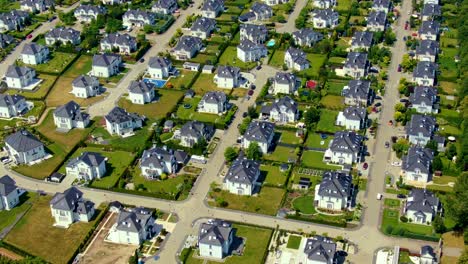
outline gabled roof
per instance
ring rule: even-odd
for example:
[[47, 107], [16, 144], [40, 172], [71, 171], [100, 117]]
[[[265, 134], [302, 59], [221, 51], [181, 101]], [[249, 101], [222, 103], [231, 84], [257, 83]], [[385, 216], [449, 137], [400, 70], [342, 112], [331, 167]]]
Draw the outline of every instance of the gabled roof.
[[376, 26], [386, 25], [385, 24], [387, 19], [387, 15], [386, 12], [380, 11], [373, 11], [371, 12], [370, 12], [367, 18], [367, 25]]
[[0, 13], [0, 20], [5, 22], [3, 23], [7, 24], [10, 23], [12, 21], [22, 21], [29, 17], [29, 13], [25, 11], [19, 10], [11, 10], [10, 12], [2, 13]]
[[224, 6], [224, 1], [222, 0], [205, 0], [203, 5], [201, 9], [203, 11], [213, 11], [222, 10]]
[[72, 41], [80, 38], [80, 32], [72, 28], [58, 27], [59, 28], [54, 28], [45, 34], [45, 38], [63, 39]]
[[441, 8], [439, 5], [433, 4], [425, 4], [421, 12], [422, 16], [440, 16], [441, 14]]
[[298, 110], [298, 106], [296, 102], [291, 98], [289, 96], [285, 96], [278, 99], [276, 99], [272, 104], [272, 105], [263, 106], [261, 112], [264, 113], [269, 114], [273, 111], [275, 111], [279, 113], [292, 113], [296, 114]]
[[305, 28], [301, 29], [292, 33], [293, 38], [298, 39], [300, 39], [305, 42], [310, 40], [311, 39], [322, 39], [324, 35], [318, 32], [317, 32], [310, 28]]
[[54, 116], [59, 117], [66, 118], [70, 118], [70, 119], [79, 121], [87, 119], [88, 115], [84, 113], [81, 112], [80, 107], [77, 103], [72, 100], [66, 104], [58, 107], [54, 111]]
[[260, 44], [255, 43], [247, 39], [243, 39], [237, 47], [245, 52], [257, 49], [264, 49], [266, 50], [265, 46], [264, 46]]
[[87, 75], [81, 75], [79, 76], [73, 80], [72, 85], [72, 86], [81, 88], [85, 88], [91, 86], [98, 80], [96, 77]]
[[21, 54], [34, 55], [42, 52], [42, 50], [47, 50], [49, 49], [45, 46], [39, 45], [35, 43], [29, 43], [25, 44], [21, 53]]
[[349, 196], [351, 190], [352, 184], [352, 178], [350, 175], [343, 172], [333, 171], [326, 171], [323, 175], [318, 192], [320, 196], [324, 197], [345, 198]]
[[227, 173], [225, 177], [224, 181], [228, 181], [234, 183], [246, 184], [250, 185], [254, 184], [258, 180], [258, 176], [260, 172], [260, 163], [257, 161], [247, 159], [241, 154], [232, 164]]
[[125, 33], [126, 34], [114, 33], [110, 33], [106, 35], [105, 35], [103, 39], [102, 38], [101, 43], [113, 45], [126, 46], [135, 46], [137, 43], [136, 38]]
[[99, 165], [107, 159], [99, 153], [93, 152], [83, 152], [80, 156], [72, 159], [68, 162], [66, 166], [68, 167], [72, 167], [82, 162], [86, 164], [88, 166], [92, 168], [101, 166]]
[[413, 72], [413, 77], [416, 78], [432, 78], [432, 79], [436, 77], [436, 71], [438, 67], [439, 66], [435, 63], [427, 61], [419, 61], [417, 65]]
[[149, 93], [153, 90], [155, 89], [155, 84], [151, 83], [153, 82], [137, 81], [131, 81], [130, 85], [129, 85], [128, 89], [130, 93], [139, 94], [144, 94]]
[[373, 8], [380, 7], [389, 7], [391, 3], [391, 1], [389, 0], [374, 0], [373, 3]]
[[250, 8], [250, 12], [251, 11], [257, 15], [261, 14], [260, 15], [272, 13], [272, 7], [269, 6], [264, 3], [258, 2], [254, 2]]
[[10, 177], [11, 176], [5, 175], [0, 178], [0, 197], [9, 195], [9, 194], [17, 189], [17, 188], [15, 181]]
[[241, 24], [240, 27], [240, 31], [249, 36], [256, 38], [266, 37], [268, 34], [268, 30], [266, 26], [264, 25], [245, 24]]
[[434, 155], [433, 151], [431, 149], [425, 148], [418, 146], [414, 146], [409, 148], [407, 155], [402, 157], [402, 170], [409, 171], [413, 172], [419, 169], [423, 173], [429, 174], [431, 165]]
[[171, 66], [172, 64], [171, 60], [169, 58], [165, 57], [161, 57], [157, 56], [158, 57], [152, 57], [149, 59], [148, 66], [149, 68], [160, 69], [166, 68]]
[[204, 17], [200, 17], [191, 25], [193, 26], [189, 29], [192, 31], [198, 31], [207, 32], [207, 33], [213, 30], [216, 26], [216, 20], [214, 19]]
[[205, 102], [203, 103], [214, 104], [219, 104], [219, 103], [223, 104], [227, 102], [227, 97], [225, 93], [224, 92], [216, 91], [208, 91], [203, 97], [201, 101]]
[[239, 77], [240, 75], [240, 68], [232, 66], [224, 65], [226, 66], [220, 65], [217, 69], [217, 76], [221, 78], [226, 78], [235, 79]]
[[337, 19], [339, 15], [338, 12], [337, 12], [332, 9], [328, 9], [330, 8], [326, 9], [317, 9], [312, 12], [313, 13], [313, 17], [316, 18], [323, 20]]
[[6, 34], [0, 33], [0, 47], [3, 48], [4, 48], [9, 45], [15, 42], [16, 41], [14, 37], [11, 36]]
[[118, 62], [122, 61], [120, 55], [112, 54], [97, 54], [93, 56], [92, 66], [99, 66], [106, 67], [111, 65], [117, 61]]
[[20, 130], [16, 132], [12, 134], [11, 134], [5, 138], [5, 142], [18, 152], [26, 152], [34, 149], [40, 146], [43, 146], [43, 143], [40, 141], [33, 135], [28, 131], [26, 130]]
[[416, 48], [416, 55], [429, 55], [436, 56], [438, 52], [439, 48], [439, 43], [438, 41], [428, 40], [421, 40], [420, 39], [419, 44]]
[[303, 50], [290, 47], [286, 52], [287, 55], [288, 53], [291, 57], [294, 63], [296, 63], [300, 65], [305, 65], [310, 63], [307, 58], [307, 55]]
[[159, 0], [152, 6], [161, 9], [169, 9], [173, 7], [173, 6], [177, 6], [177, 1], [175, 0]]
[[424, 137], [431, 137], [433, 134], [436, 128], [437, 123], [435, 118], [431, 116], [416, 114], [411, 115], [411, 119], [408, 123], [406, 127], [406, 131], [408, 135], [412, 135], [419, 136], [420, 132]]
[[354, 46], [360, 46], [369, 47], [372, 45], [373, 41], [373, 32], [367, 31], [356, 31], [353, 36], [351, 45]]
[[184, 35], [179, 40], [175, 48], [173, 49], [177, 50], [190, 51], [194, 48], [196, 47], [200, 47], [202, 44], [202, 39], [197, 37], [190, 36]]
[[64, 193], [56, 193], [51, 200], [50, 203], [51, 204], [53, 209], [72, 211], [75, 211], [79, 202], [83, 200], [82, 199], [83, 193], [75, 187], [71, 187], [63, 192]]
[[439, 32], [440, 27], [440, 23], [438, 21], [430, 20], [428, 21], [424, 21], [422, 22], [418, 31], [419, 34], [426, 34], [437, 35]]
[[157, 147], [153, 147], [145, 151], [144, 149], [144, 151], [142, 155], [141, 162], [141, 167], [148, 167], [161, 168], [163, 167], [163, 163], [170, 162], [174, 159], [175, 159], [174, 154], [174, 150], [170, 149], [166, 149], [164, 146], [163, 148]]
[[409, 211], [409, 210], [414, 211], [425, 213], [430, 213], [435, 214], [435, 210], [439, 207], [440, 203], [439, 199], [435, 195], [435, 194], [430, 191], [423, 189], [412, 189], [408, 196], [408, 200], [406, 204], [406, 210]]
[[342, 92], [343, 96], [351, 98], [367, 99], [369, 97], [370, 87], [370, 81], [364, 80], [350, 80], [348, 84]]
[[6, 77], [15, 78], [20, 78], [28, 74], [30, 72], [35, 70], [31, 68], [24, 66], [20, 66], [10, 65], [7, 70], [5, 74]]
[[414, 105], [418, 105], [424, 102], [426, 105], [431, 106], [435, 103], [437, 98], [437, 90], [435, 87], [421, 86], [417, 86], [414, 88], [414, 92], [410, 94], [409, 101]]
[[6, 94], [0, 94], [0, 107], [7, 107], [15, 105], [19, 102], [25, 100], [25, 97], [21, 95], [16, 94], [12, 95]]
[[249, 125], [244, 135], [244, 138], [249, 141], [252, 141], [264, 143], [268, 143], [269, 140], [274, 133], [274, 129], [275, 127], [274, 123], [263, 121], [254, 121], [249, 124]]
[[81, 4], [80, 6], [75, 9], [75, 14], [79, 12], [83, 11], [87, 14], [91, 12], [95, 14], [104, 14], [107, 12], [106, 8], [101, 6], [87, 5]]
[[367, 116], [367, 112], [366, 108], [362, 107], [353, 106], [349, 106], [345, 108], [343, 112], [344, 117], [349, 120], [356, 120], [360, 121], [361, 120], [365, 120]]
[[210, 245], [221, 246], [227, 241], [229, 241], [229, 237], [230, 237], [233, 230], [230, 223], [219, 219], [213, 220], [213, 219], [205, 223], [200, 224], [198, 243], [201, 244], [206, 244]]
[[114, 107], [105, 117], [105, 118], [108, 122], [115, 123], [121, 123], [130, 121], [143, 120], [143, 117], [139, 116], [138, 114], [132, 113], [127, 112], [125, 109], [118, 107]]
[[142, 207], [138, 207], [131, 210], [125, 211], [124, 210], [120, 211], [118, 216], [116, 229], [120, 231], [138, 233], [144, 228], [145, 228], [147, 224], [151, 225], [154, 223], [147, 223], [152, 217], [152, 213], [149, 209]]
[[359, 153], [363, 139], [363, 137], [355, 132], [353, 131], [340, 131], [335, 133], [334, 138], [331, 143], [329, 149], [333, 151], [333, 152], [348, 153]]
[[214, 128], [210, 125], [197, 121], [189, 121], [184, 124], [180, 130], [181, 136], [196, 138], [200, 138], [202, 137], [206, 139], [205, 136], [211, 134]]
[[293, 73], [283, 72], [277, 72], [274, 78], [274, 82], [280, 84], [295, 84], [297, 80], [295, 75]]
[[349, 52], [347, 56], [347, 58], [344, 65], [345, 68], [356, 68], [361, 69], [365, 68], [368, 64], [367, 57], [368, 59], [368, 55], [367, 53], [357, 52]]
[[145, 20], [154, 21], [156, 16], [155, 13], [154, 13], [139, 9], [131, 10], [131, 9], [124, 13], [123, 18], [125, 18], [133, 20]]
[[320, 236], [314, 236], [307, 239], [305, 245], [304, 252], [307, 256], [309, 260], [324, 263], [332, 263], [335, 257], [336, 249], [336, 244], [330, 239], [326, 237]]

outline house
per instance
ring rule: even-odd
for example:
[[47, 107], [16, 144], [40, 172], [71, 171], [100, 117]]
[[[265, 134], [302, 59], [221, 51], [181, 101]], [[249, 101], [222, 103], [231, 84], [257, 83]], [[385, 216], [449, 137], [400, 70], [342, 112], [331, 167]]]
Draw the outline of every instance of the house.
[[410, 94], [409, 101], [411, 104], [411, 108], [416, 110], [418, 113], [425, 114], [438, 113], [438, 105], [435, 104], [438, 102], [437, 94], [437, 90], [435, 87], [421, 86], [415, 86], [413, 93]]
[[288, 0], [263, 0], [267, 5], [272, 6], [282, 4], [288, 3], [290, 1]]
[[156, 56], [158, 57], [152, 57], [149, 59], [147, 72], [150, 76], [151, 78], [155, 78], [159, 79], [168, 78], [170, 74], [174, 71], [172, 63], [170, 59], [166, 57], [162, 57]]
[[126, 136], [133, 135], [133, 131], [137, 129], [142, 127], [144, 119], [145, 118], [134, 113], [130, 113], [123, 109], [119, 107], [115, 107], [105, 116], [106, 124], [106, 128], [109, 134], [113, 135]]
[[162, 174], [171, 174], [176, 173], [179, 168], [185, 165], [189, 158], [189, 156], [184, 151], [168, 149], [165, 147], [160, 148], [155, 146], [151, 148], [144, 151], [141, 158], [140, 167], [142, 176], [150, 180], [159, 179]]
[[232, 66], [225, 66], [219, 65], [221, 66], [218, 66], [216, 75], [214, 77], [214, 83], [216, 83], [218, 87], [231, 89], [239, 86], [239, 82], [241, 78], [240, 72], [240, 68]]
[[3, 49], [7, 48], [10, 45], [16, 43], [16, 39], [15, 38], [11, 36], [6, 34], [0, 33], [0, 48]]
[[336, 124], [338, 126], [343, 126], [348, 130], [360, 130], [366, 128], [367, 122], [367, 112], [366, 108], [358, 106], [347, 106], [343, 111], [339, 113], [337, 117]]
[[294, 74], [285, 72], [277, 72], [274, 78], [273, 85], [273, 94], [292, 94], [297, 91], [298, 85], [298, 80]]
[[22, 30], [26, 24], [29, 19], [29, 13], [25, 11], [17, 10], [11, 10], [10, 12], [4, 13], [0, 13], [0, 31], [2, 32], [7, 31], [11, 31]]
[[137, 50], [137, 43], [136, 38], [125, 33], [126, 34], [114, 33], [110, 33], [105, 35], [102, 39], [100, 43], [101, 50], [104, 51], [117, 51], [122, 54], [128, 54], [133, 52]]
[[30, 164], [34, 162], [38, 161], [46, 157], [48, 155], [45, 151], [44, 144], [28, 131], [26, 130], [20, 130], [12, 134], [11, 134], [5, 138], [5, 147], [10, 158], [17, 164]]
[[439, 43], [438, 41], [428, 40], [420, 40], [415, 52], [415, 58], [420, 61], [423, 61], [436, 62], [436, 59], [439, 52]]
[[45, 40], [47, 45], [51, 46], [57, 43], [61, 45], [66, 44], [76, 45], [80, 44], [81, 41], [80, 32], [72, 28], [58, 27], [59, 28], [54, 28], [45, 34]]
[[439, 0], [424, 0], [423, 3], [424, 4], [432, 4], [439, 5]]
[[425, 4], [422, 9], [421, 14], [422, 21], [427, 21], [435, 19], [440, 17], [441, 15], [441, 8], [439, 5], [435, 4]]
[[241, 154], [232, 164], [224, 178], [223, 184], [224, 188], [231, 193], [239, 195], [253, 195], [254, 192], [257, 185], [259, 185], [258, 180], [260, 173], [260, 164], [258, 161], [250, 160], [246, 158]]
[[99, 15], [105, 15], [107, 12], [106, 8], [102, 7], [103, 6], [83, 5], [84, 4], [81, 5], [75, 9], [74, 14], [74, 15], [78, 21], [83, 22], [91, 22], [92, 20], [96, 20]]
[[244, 149], [247, 149], [252, 142], [256, 142], [258, 144], [259, 148], [262, 153], [266, 154], [273, 144], [275, 124], [270, 122], [264, 121], [252, 121], [249, 125], [245, 133], [244, 133], [242, 145]]
[[423, 189], [412, 189], [409, 194], [407, 201], [404, 207], [404, 210], [406, 217], [416, 224], [430, 224], [436, 215], [440, 214], [441, 210], [442, 210], [440, 200], [430, 191]]
[[331, 9], [315, 9], [312, 13], [312, 20], [314, 28], [324, 29], [325, 28], [334, 28], [338, 25], [339, 19], [339, 13]]
[[263, 43], [267, 40], [268, 34], [268, 30], [266, 26], [264, 25], [245, 24], [241, 24], [240, 27], [240, 41], [246, 40], [250, 40], [252, 42], [257, 44], [261, 44]]
[[252, 12], [255, 16], [255, 20], [258, 21], [266, 20], [270, 19], [273, 15], [273, 11], [271, 7], [263, 3], [258, 2], [254, 2], [251, 6], [250, 8], [250, 12]]
[[197, 37], [189, 36], [185, 36], [184, 34], [179, 40], [177, 44], [174, 49], [174, 54], [177, 60], [187, 60], [193, 58], [196, 54], [198, 52], [202, 49], [203, 44], [201, 39]]
[[428, 20], [422, 22], [418, 31], [419, 36], [421, 40], [437, 40], [440, 30], [440, 22], [432, 20]]
[[35, 80], [36, 73], [34, 69], [28, 67], [11, 65], [7, 68], [7, 70], [5, 74], [6, 81], [8, 88], [16, 88], [20, 89], [25, 88], [33, 83]]
[[416, 145], [425, 146], [435, 133], [437, 124], [435, 117], [424, 115], [416, 114], [412, 114], [410, 122], [407, 123], [406, 128], [406, 133], [410, 143]]
[[212, 258], [221, 259], [229, 254], [231, 245], [233, 243], [234, 235], [234, 231], [230, 223], [222, 220], [216, 219], [211, 219], [205, 223], [201, 223], [199, 231], [198, 240], [199, 253], [201, 257], [207, 257]]
[[324, 160], [328, 162], [340, 164], [346, 164], [351, 165], [354, 163], [360, 162], [362, 151], [363, 136], [353, 131], [340, 131], [335, 133], [334, 138], [330, 143], [329, 146], [324, 155]]
[[93, 56], [91, 75], [97, 77], [104, 78], [108, 78], [119, 73], [122, 60], [120, 55], [112, 54], [97, 54]]
[[71, 187], [62, 193], [56, 193], [53, 197], [50, 202], [50, 207], [52, 215], [55, 221], [54, 225], [59, 227], [68, 228], [72, 223], [77, 222], [90, 222], [95, 212], [94, 205], [92, 202], [83, 198], [83, 193], [75, 187]]
[[52, 0], [22, 0], [20, 3], [20, 10], [25, 11], [33, 13], [40, 13], [45, 11], [49, 8], [54, 5], [54, 1]]
[[122, 244], [139, 245], [144, 241], [150, 239], [154, 236], [155, 221], [152, 210], [142, 207], [136, 207], [136, 208], [124, 210], [120, 210], [115, 224], [111, 228], [106, 239], [114, 243]]
[[200, 64], [198, 63], [188, 62], [184, 62], [183, 64], [183, 68], [187, 70], [194, 71], [196, 72], [200, 70]]
[[437, 264], [437, 258], [435, 253], [432, 247], [428, 245], [424, 245], [426, 246], [422, 246], [420, 250], [420, 264]]
[[390, 10], [392, 4], [390, 0], [375, 0], [373, 1], [372, 10], [388, 13]]
[[226, 94], [224, 92], [214, 91], [208, 91], [203, 97], [200, 101], [198, 105], [197, 111], [201, 113], [204, 113], [221, 114], [228, 110], [228, 102]]
[[106, 162], [107, 158], [103, 156], [99, 153], [93, 152], [83, 152], [80, 156], [72, 159], [67, 163], [66, 168], [66, 172], [67, 176], [71, 176], [80, 180], [87, 181], [91, 181], [95, 179], [100, 179], [105, 176], [106, 170]]
[[369, 50], [369, 49], [373, 44], [373, 32], [367, 31], [356, 31], [353, 36], [351, 42], [351, 50], [355, 51], [360, 50]]
[[210, 18], [215, 18], [221, 13], [224, 11], [224, 0], [205, 0], [202, 6], [201, 10], [201, 14], [203, 17]]
[[431, 166], [434, 156], [433, 150], [419, 146], [413, 146], [409, 148], [409, 149], [407, 154], [402, 157], [402, 162], [401, 173], [405, 181], [415, 181], [425, 183], [431, 181], [432, 175], [431, 170]]
[[382, 11], [374, 11], [370, 12], [366, 19], [367, 20], [367, 24], [366, 29], [370, 31], [375, 32], [385, 31], [387, 23], [387, 13]]
[[268, 51], [264, 45], [258, 44], [246, 39], [246, 40], [241, 41], [239, 45], [237, 47], [237, 58], [244, 62], [258, 61], [263, 57], [267, 56]]
[[151, 11], [155, 13], [169, 15], [173, 13], [178, 9], [178, 5], [176, 0], [158, 0], [152, 7]]
[[127, 0], [101, 0], [102, 4], [107, 5], [122, 5], [127, 4], [130, 2]]
[[8, 211], [12, 209], [17, 205], [18, 205], [20, 201], [20, 197], [24, 192], [23, 190], [19, 189], [16, 185], [15, 181], [9, 176], [7, 175], [3, 175], [5, 176], [0, 177], [0, 211], [4, 210]]
[[154, 13], [138, 9], [134, 10], [129, 9], [122, 17], [124, 27], [131, 28], [134, 26], [138, 27], [142, 27], [146, 25], [154, 25], [156, 17]]
[[130, 101], [134, 104], [143, 104], [152, 102], [155, 98], [155, 86], [154, 84], [150, 82], [140, 81], [131, 81], [131, 82], [128, 88]]
[[314, 44], [323, 39], [323, 34], [316, 32], [313, 30], [309, 28], [304, 28], [299, 30], [292, 33], [292, 37], [294, 41], [295, 45], [300, 46], [312, 47]]
[[174, 127], [174, 121], [172, 120], [166, 120], [164, 123], [163, 132], [168, 132], [172, 131], [172, 130]]
[[313, 2], [313, 6], [322, 9], [330, 9], [336, 6], [337, 4], [336, 0], [314, 0]]
[[47, 60], [49, 55], [49, 51], [48, 47], [36, 44], [37, 43], [28, 43], [26, 44], [25, 44], [21, 53], [21, 61], [26, 64], [35, 65], [43, 63]]
[[28, 111], [30, 110], [30, 106], [25, 99], [25, 97], [21, 95], [16, 94], [10, 95], [6, 93], [4, 94], [0, 94], [0, 118], [10, 118], [19, 116], [23, 115]]
[[80, 106], [76, 102], [70, 101], [64, 105], [57, 107], [54, 111], [53, 116], [55, 125], [58, 129], [67, 131], [74, 128], [78, 128], [83, 129], [87, 127], [90, 121], [90, 117], [87, 113], [81, 112]]
[[321, 183], [315, 186], [315, 194], [314, 199], [315, 207], [326, 210], [331, 211], [340, 211], [345, 210], [351, 206], [353, 191], [352, 176], [348, 173], [336, 171], [327, 171], [323, 174]]
[[436, 82], [436, 72], [438, 69], [438, 65], [435, 63], [428, 61], [419, 61], [413, 72], [413, 82], [415, 82], [419, 85], [424, 86], [434, 86]]
[[214, 19], [203, 17], [199, 17], [192, 25], [190, 29], [191, 36], [197, 37], [202, 39], [206, 39], [210, 37], [213, 32], [216, 28], [216, 20]]
[[79, 76], [73, 80], [72, 85], [72, 89], [71, 93], [75, 95], [76, 97], [81, 98], [87, 98], [97, 96], [100, 92], [100, 85], [99, 81], [96, 77], [87, 75], [81, 75]]
[[303, 51], [300, 49], [292, 48], [292, 47], [287, 50], [285, 54], [284, 61], [285, 65], [290, 69], [297, 71], [301, 71], [309, 68], [310, 64], [307, 58], [307, 54]]
[[331, 239], [327, 237], [317, 235], [306, 239], [304, 250], [304, 257], [305, 261], [301, 263], [310, 264], [333, 264], [337, 263], [336, 250], [336, 243]]
[[180, 144], [185, 147], [192, 147], [197, 144], [201, 142], [209, 142], [215, 131], [213, 126], [197, 121], [189, 121], [184, 124], [180, 130], [180, 136], [181, 140]]
[[298, 121], [299, 117], [299, 112], [298, 105], [293, 99], [288, 96], [285, 96], [275, 100], [271, 105], [266, 105], [261, 108], [261, 112], [260, 114], [261, 118], [271, 120], [275, 122], [286, 123], [292, 123]]
[[350, 76], [354, 78], [354, 79], [358, 79], [364, 77], [366, 77], [368, 72], [369, 66], [368, 56], [367, 53], [357, 52], [349, 52], [347, 56], [347, 58], [343, 67], [343, 71], [346, 76]]

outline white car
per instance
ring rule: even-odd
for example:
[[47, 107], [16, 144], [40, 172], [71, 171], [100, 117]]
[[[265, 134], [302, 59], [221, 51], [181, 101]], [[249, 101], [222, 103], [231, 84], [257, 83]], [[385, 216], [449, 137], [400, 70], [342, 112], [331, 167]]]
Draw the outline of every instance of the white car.
[[401, 162], [394, 161], [396, 162], [392, 162], [392, 166], [400, 167], [401, 166]]

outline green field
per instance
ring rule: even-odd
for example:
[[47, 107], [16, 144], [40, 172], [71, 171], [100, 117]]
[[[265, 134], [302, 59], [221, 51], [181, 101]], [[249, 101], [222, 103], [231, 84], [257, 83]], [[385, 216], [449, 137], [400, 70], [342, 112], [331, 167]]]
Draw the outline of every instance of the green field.
[[119, 101], [119, 106], [125, 109], [129, 112], [137, 113], [145, 116], [152, 119], [160, 119], [166, 117], [175, 107], [184, 94], [182, 91], [162, 89], [157, 89], [156, 91], [157, 101], [149, 103], [142, 105], [138, 104], [134, 104], [129, 100], [122, 97]]
[[291, 131], [283, 130], [285, 131], [281, 131], [281, 135], [280, 142], [287, 144], [296, 145], [298, 145], [302, 143], [302, 139], [299, 137], [297, 137], [295, 131]]
[[[42, 80], [42, 82], [32, 91], [25, 91], [23, 90], [19, 93], [27, 99], [31, 99], [36, 100], [42, 99], [47, 95], [49, 91], [52, 87], [54, 83], [57, 78], [57, 76], [50, 75], [44, 74], [37, 74], [36, 78]], [[17, 94], [19, 90], [13, 89], [8, 89], [7, 92], [9, 94]]]
[[173, 178], [169, 178], [165, 180], [148, 180], [141, 175], [139, 168], [135, 168], [133, 175], [133, 182], [135, 186], [139, 186], [141, 184], [147, 189], [146, 191], [154, 193], [169, 193], [173, 195], [179, 192], [180, 185], [183, 187], [185, 182], [189, 180], [195, 176], [185, 175], [179, 175]]
[[92, 56], [81, 55], [73, 64], [62, 76], [65, 77], [70, 77], [74, 78], [82, 74], [86, 75], [87, 73], [91, 71], [92, 67]]
[[39, 72], [55, 74], [59, 74], [60, 73], [76, 58], [77, 54], [72, 53], [56, 52], [52, 52], [49, 56], [49, 60], [45, 63], [40, 64], [36, 65], [29, 65], [34, 68]]
[[[135, 135], [124, 138], [117, 136], [111, 136], [108, 132], [104, 127], [96, 127], [91, 134], [95, 137], [102, 137], [107, 143], [105, 146], [113, 147], [118, 149], [123, 150], [130, 152], [134, 152], [143, 148], [146, 147], [148, 141], [151, 134], [151, 131], [146, 127], [134, 131]], [[93, 143], [89, 139], [88, 142]]]
[[62, 145], [60, 145], [57, 143], [53, 143], [46, 146], [46, 152], [52, 155], [52, 157], [39, 163], [34, 165], [22, 165], [12, 168], [21, 174], [37, 179], [43, 179], [51, 175], [58, 167], [63, 161], [66, 155], [69, 151], [64, 150]]
[[267, 165], [262, 164], [260, 167], [261, 173], [265, 175], [265, 179], [264, 179], [263, 183], [278, 186], [283, 186], [285, 183], [287, 179], [287, 175], [284, 173], [280, 171], [279, 166]]
[[307, 147], [315, 148], [319, 148], [324, 149], [328, 148], [330, 142], [333, 138], [333, 136], [329, 135], [328, 134], [326, 139], [322, 139], [319, 133], [309, 133], [307, 137], [306, 144]]
[[320, 102], [325, 108], [332, 110], [340, 110], [344, 109], [344, 101], [342, 96], [332, 95], [327, 95], [323, 97], [322, 98]]
[[294, 160], [297, 156], [295, 153], [295, 148], [288, 147], [284, 146], [281, 146], [277, 145], [274, 150], [273, 153], [264, 155], [264, 158], [268, 160], [275, 161], [284, 162], [288, 162], [289, 158], [294, 158]]
[[286, 51], [277, 49], [278, 50], [275, 50], [273, 55], [270, 60], [269, 65], [274, 66], [272, 67], [282, 68], [282, 67], [285, 63], [284, 64], [284, 59]]
[[174, 87], [175, 89], [179, 89], [186, 88], [189, 83], [194, 79], [197, 73], [196, 71], [192, 71], [184, 69], [180, 69], [180, 75], [176, 77], [177, 78], [172, 77], [166, 82], [165, 87], [167, 88]]
[[295, 249], [299, 249], [300, 243], [302, 239], [302, 236], [292, 235], [290, 235], [288, 239], [288, 241], [286, 247], [288, 248]]
[[319, 77], [319, 72], [320, 68], [324, 65], [327, 58], [328, 57], [324, 54], [314, 54], [310, 53], [306, 55], [308, 60], [309, 60], [310, 64], [310, 68], [302, 71], [300, 72], [303, 73], [309, 77]]
[[294, 198], [293, 204], [294, 208], [304, 214], [308, 215], [316, 213], [314, 206], [314, 196], [303, 196], [295, 199]]
[[324, 153], [323, 152], [313, 151], [304, 151], [302, 155], [301, 164], [307, 167], [311, 168], [315, 168], [323, 170], [336, 170], [341, 168], [341, 166], [332, 165], [326, 164], [323, 160]]
[[336, 120], [339, 112], [330, 110], [322, 109], [319, 122], [317, 124], [316, 130], [321, 132], [332, 133], [342, 130], [342, 128], [338, 126], [335, 125]]
[[237, 48], [233, 46], [228, 46], [223, 53], [219, 59], [219, 61], [218, 65], [225, 65], [236, 66], [242, 69], [243, 70], [249, 70], [253, 68], [257, 65], [257, 62], [244, 62], [237, 58]]
[[[431, 225], [421, 224], [404, 223], [399, 220], [399, 211], [395, 209], [384, 209], [382, 220], [381, 229], [385, 234], [389, 234], [390, 229], [392, 229], [392, 235], [399, 235], [398, 232], [402, 232], [401, 230], [405, 230], [403, 232], [405, 232], [434, 237], [439, 237], [435, 234]], [[389, 228], [390, 225], [393, 228]]]
[[10, 210], [9, 211], [5, 210], [0, 211], [0, 219], [2, 219], [2, 221], [0, 221], [0, 232], [5, 228], [13, 224], [16, 220], [18, 218], [31, 207], [33, 203], [37, 198], [37, 194], [35, 193], [30, 193], [28, 192], [20, 196], [20, 203]]

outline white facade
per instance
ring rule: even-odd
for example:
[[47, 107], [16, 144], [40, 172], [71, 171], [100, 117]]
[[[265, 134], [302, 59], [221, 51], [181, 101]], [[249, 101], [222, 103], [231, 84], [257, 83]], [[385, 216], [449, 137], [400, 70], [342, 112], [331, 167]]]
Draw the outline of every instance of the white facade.
[[71, 176], [80, 180], [90, 181], [94, 179], [100, 179], [105, 175], [106, 171], [106, 165], [105, 161], [103, 161], [97, 166], [91, 166], [88, 164], [82, 161], [78, 161], [77, 163], [71, 164], [66, 166], [66, 174], [67, 176]]
[[352, 119], [346, 118], [346, 117], [343, 112], [339, 112], [338, 117], [337, 115], [336, 125], [339, 126], [343, 126], [347, 129], [345, 130], [352, 130], [356, 131], [359, 130], [364, 127], [365, 123], [366, 120], [360, 119]]
[[22, 113], [26, 112], [29, 108], [29, 106], [25, 99], [23, 98], [14, 104], [6, 106], [0, 106], [0, 118], [10, 118], [18, 116]]
[[81, 98], [87, 98], [97, 96], [100, 92], [100, 87], [99, 80], [96, 78], [92, 77], [88, 79], [89, 83], [88, 82], [83, 86], [79, 86], [72, 84], [72, 89], [71, 93], [76, 97]]
[[19, 89], [24, 88], [32, 84], [34, 80], [36, 73], [34, 69], [29, 69], [24, 75], [17, 77], [12, 77], [6, 76], [6, 82], [8, 87], [11, 88], [17, 88]]
[[143, 92], [144, 93], [137, 93], [130, 91], [129, 92], [129, 100], [134, 104], [139, 104], [143, 105], [143, 104], [152, 102], [153, 101], [155, 97], [155, 93], [154, 89], [151, 89], [151, 90]]
[[267, 54], [267, 50], [259, 47], [254, 49], [244, 50], [238, 47], [237, 48], [237, 58], [244, 62], [258, 61]]
[[112, 60], [110, 65], [105, 65], [107, 66], [101, 65], [92, 65], [92, 68], [91, 75], [102, 78], [108, 78], [119, 73], [121, 60], [119, 56], [119, 59], [113, 60]]
[[229, 89], [234, 88], [239, 86], [239, 80], [240, 76], [228, 77], [220, 77], [218, 76], [220, 75], [216, 74], [213, 79], [214, 83], [216, 83], [219, 88], [224, 88]]
[[49, 49], [46, 47], [42, 48], [37, 53], [33, 54], [27, 54], [21, 53], [21, 61], [26, 64], [35, 65], [45, 63], [48, 58], [49, 53]]
[[340, 211], [345, 208], [347, 207], [348, 201], [348, 197], [344, 197], [338, 198], [340, 197], [327, 196], [323, 196], [319, 195], [319, 192], [320, 184], [315, 185], [315, 191], [314, 202], [316, 203], [316, 207], [334, 211]]
[[335, 28], [338, 24], [339, 20], [339, 16], [337, 15], [335, 16], [330, 16], [324, 19], [325, 18], [314, 16], [312, 20], [314, 28], [324, 29], [327, 28]]
[[416, 82], [418, 85], [423, 86], [434, 86], [435, 82], [435, 79], [428, 76], [423, 76], [425, 77], [413, 77], [413, 82]]
[[279, 83], [275, 81], [273, 84], [273, 94], [293, 94], [297, 89], [297, 87], [295, 83]]
[[5, 144], [9, 157], [17, 164], [29, 164], [44, 158], [47, 154], [45, 151], [44, 146], [42, 145], [28, 151], [18, 151], [11, 146], [6, 142]]
[[51, 204], [50, 206], [53, 219], [54, 218], [55, 222], [54, 226], [64, 227], [67, 228], [72, 224], [75, 222], [89, 222], [92, 218], [95, 212], [94, 208], [88, 212], [82, 214], [68, 210], [53, 209]]
[[324, 9], [328, 8], [332, 8], [337, 5], [336, 0], [314, 0], [313, 2], [313, 6], [319, 8]]

